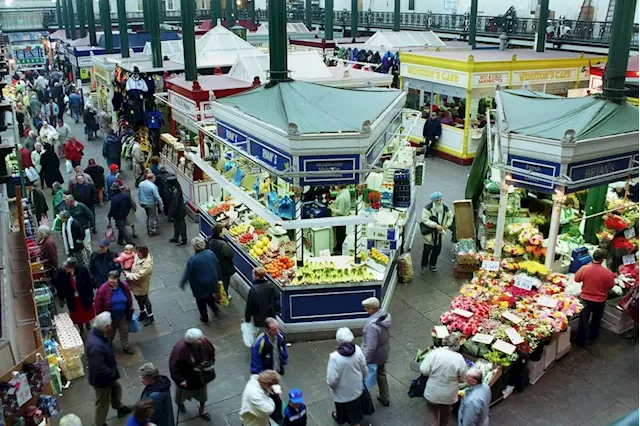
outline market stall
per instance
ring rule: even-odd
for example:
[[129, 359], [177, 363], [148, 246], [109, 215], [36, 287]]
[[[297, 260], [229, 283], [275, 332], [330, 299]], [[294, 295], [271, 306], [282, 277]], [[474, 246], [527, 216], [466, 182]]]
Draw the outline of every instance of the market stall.
[[[443, 49], [438, 51], [400, 52], [400, 73], [402, 85], [419, 92], [421, 107], [426, 104], [449, 107], [454, 103], [454, 97], [465, 104], [459, 118], [458, 124], [444, 125], [436, 149], [439, 155], [454, 162], [466, 165], [471, 164], [478, 146], [486, 110], [491, 109], [497, 87], [523, 88], [526, 84], [530, 89], [546, 93], [566, 96], [569, 89], [587, 86], [589, 77], [585, 71], [590, 63], [606, 62], [606, 57], [559, 51], [536, 52], [531, 50], [475, 50], [471, 52]], [[415, 135], [417, 141], [422, 139], [421, 131]]]
[[[343, 325], [361, 326], [366, 318], [359, 302], [367, 297], [377, 295], [387, 307], [396, 282], [398, 257], [411, 243], [415, 228], [416, 192], [424, 170], [401, 130], [405, 93], [392, 90], [347, 90], [300, 82], [287, 82], [268, 88], [264, 86], [212, 102], [210, 110], [215, 119], [215, 134], [203, 124], [195, 123], [205, 135], [206, 152], [203, 157], [187, 154], [195, 164], [218, 185], [221, 194], [199, 205], [200, 232], [207, 237], [217, 222], [230, 227], [225, 236], [235, 251], [236, 285], [241, 294], [246, 294], [252, 283], [252, 269], [263, 264], [269, 273], [268, 279], [280, 290], [282, 306], [281, 323], [288, 335], [328, 331]], [[362, 107], [357, 109], [349, 108], [354, 102]]]

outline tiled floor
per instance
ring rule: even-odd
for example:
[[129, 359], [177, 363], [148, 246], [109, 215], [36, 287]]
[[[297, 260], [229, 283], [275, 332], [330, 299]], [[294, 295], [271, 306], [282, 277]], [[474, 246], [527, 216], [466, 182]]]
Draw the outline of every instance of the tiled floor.
[[[192, 295], [179, 289], [178, 282], [191, 250], [186, 247], [177, 248], [167, 242], [173, 232], [170, 225], [161, 217], [162, 235], [149, 239], [144, 231], [144, 213], [140, 210], [138, 214], [139, 241], [148, 243], [154, 259], [151, 299], [154, 305], [156, 323], [131, 337], [136, 354], [131, 356], [118, 353], [125, 403], [138, 401], [142, 388], [136, 369], [147, 361], [155, 362], [163, 374], [168, 374], [168, 356], [174, 344], [188, 327], [200, 327], [215, 345], [217, 352], [216, 370], [219, 377], [209, 386], [208, 412], [213, 416], [213, 425], [240, 425], [238, 414], [242, 390], [249, 377], [248, 352], [241, 340], [239, 327], [245, 302], [237, 295], [220, 320], [201, 325]], [[575, 348], [561, 360], [534, 386], [530, 386], [521, 394], [515, 393], [492, 409], [491, 425], [562, 425], [566, 424], [605, 425], [638, 406], [638, 345], [623, 340], [605, 331], [600, 340], [584, 349]], [[420, 275], [419, 264], [422, 248], [417, 235], [412, 251], [416, 275], [413, 283], [398, 286], [390, 311], [393, 318], [391, 358], [388, 365], [392, 402], [389, 408], [376, 406], [376, 414], [366, 419], [374, 426], [425, 425], [425, 401], [419, 398], [409, 399], [406, 394], [409, 384], [416, 374], [409, 369], [409, 361], [417, 350], [431, 344], [430, 330], [462, 283], [452, 277], [450, 242], [446, 244], [439, 259], [439, 272]], [[330, 415], [333, 405], [325, 380], [325, 372], [328, 355], [335, 347], [335, 341], [295, 343], [290, 349], [290, 361], [284, 380], [285, 387], [301, 387], [309, 407], [310, 425], [334, 425]], [[436, 190], [442, 192], [445, 203], [449, 205], [455, 200], [464, 198], [464, 188], [469, 169], [441, 160], [428, 159], [424, 190], [420, 195], [420, 203], [426, 204], [429, 194]], [[93, 391], [84, 378], [73, 382], [60, 399], [63, 413], [77, 413], [88, 426], [93, 418]], [[84, 167], [89, 156], [94, 156], [101, 164], [101, 141], [86, 142]], [[188, 411], [179, 421], [189, 425], [207, 424], [196, 417], [196, 404], [187, 404]], [[106, 227], [106, 209], [97, 209], [99, 237]], [[110, 425], [123, 425], [124, 421], [115, 418], [115, 412], [111, 412]], [[188, 223], [189, 237], [197, 234], [197, 225]], [[123, 174], [126, 182], [132, 184], [130, 165]], [[79, 135], [83, 135], [82, 127], [71, 122], [72, 129]]]

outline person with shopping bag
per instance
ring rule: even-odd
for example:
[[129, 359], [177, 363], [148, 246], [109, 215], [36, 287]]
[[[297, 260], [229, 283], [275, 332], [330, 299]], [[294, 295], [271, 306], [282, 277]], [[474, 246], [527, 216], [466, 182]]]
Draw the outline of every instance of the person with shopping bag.
[[[75, 138], [76, 137], [71, 136], [67, 141], [64, 146], [64, 154], [65, 158], [71, 162], [72, 168], [75, 168], [76, 166], [80, 166], [82, 158], [84, 154], [84, 145]], [[68, 173], [70, 173], [74, 170], [72, 170]]]
[[386, 374], [386, 364], [389, 358], [390, 348], [390, 336], [389, 329], [391, 325], [391, 315], [381, 309], [380, 300], [375, 297], [370, 297], [362, 301], [362, 305], [370, 316], [363, 328], [363, 341], [362, 348], [368, 366], [375, 365], [375, 378], [371, 378], [367, 377], [367, 386], [377, 381], [379, 389], [379, 394], [378, 399], [382, 405], [389, 406], [389, 397], [390, 397]]

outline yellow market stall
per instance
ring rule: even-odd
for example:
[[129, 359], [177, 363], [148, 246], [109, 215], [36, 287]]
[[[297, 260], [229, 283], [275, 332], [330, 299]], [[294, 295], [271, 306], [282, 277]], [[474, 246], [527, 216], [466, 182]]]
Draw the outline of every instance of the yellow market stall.
[[[579, 53], [559, 51], [536, 52], [532, 50], [482, 50], [466, 51], [442, 50], [438, 51], [420, 51], [400, 54], [400, 69], [401, 87], [420, 92], [420, 98], [426, 103], [442, 106], [461, 100], [464, 105], [461, 111], [459, 122], [442, 126], [442, 133], [436, 148], [439, 156], [463, 165], [471, 164], [485, 123], [483, 119], [486, 109], [493, 105], [496, 86], [516, 88], [528, 87], [532, 90], [558, 95], [566, 96], [569, 89], [589, 86], [589, 64], [606, 62], [606, 57]], [[416, 126], [416, 137], [421, 138], [421, 126]]]

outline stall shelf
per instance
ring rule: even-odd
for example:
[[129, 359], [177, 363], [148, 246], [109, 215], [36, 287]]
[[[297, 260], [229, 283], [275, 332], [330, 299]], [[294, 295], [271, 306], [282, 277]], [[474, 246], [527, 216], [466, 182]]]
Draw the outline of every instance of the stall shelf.
[[[321, 258], [339, 265], [359, 265], [367, 248], [365, 227], [375, 222], [374, 216], [365, 210], [363, 198], [368, 175], [384, 170], [377, 165], [384, 151], [398, 136], [402, 123], [403, 105], [407, 94], [397, 90], [344, 90], [309, 83], [293, 81], [278, 84], [271, 87], [263, 86], [229, 97], [212, 101], [209, 110], [215, 121], [215, 132], [207, 128], [207, 121], [193, 123], [213, 143], [222, 146], [224, 151], [260, 170], [260, 176], [267, 176], [293, 198], [295, 215], [286, 218], [263, 203], [244, 182], [240, 185], [226, 172], [209, 162], [209, 155], [186, 154], [188, 158], [219, 186], [224, 199], [231, 199], [271, 226], [282, 228], [295, 244], [295, 260], [298, 268], [315, 263], [317, 255], [303, 247], [303, 231], [344, 226], [352, 230], [346, 238], [353, 239], [353, 247], [348, 256], [321, 254]], [[364, 282], [335, 282], [328, 284], [298, 284], [272, 280], [280, 291], [283, 310], [279, 319], [284, 330], [290, 335], [310, 337], [307, 332], [320, 336], [340, 326], [362, 327], [366, 318], [359, 303], [366, 297], [377, 296], [386, 307], [390, 303], [397, 277], [397, 259], [403, 247], [391, 250], [387, 266], [374, 270], [364, 263], [367, 274]], [[302, 194], [316, 187], [327, 187], [334, 185], [349, 185], [355, 189], [355, 215], [329, 217], [303, 217]], [[231, 236], [226, 235], [236, 254], [237, 273], [233, 284], [243, 296], [247, 294], [253, 281], [251, 271], [261, 263]], [[208, 236], [216, 222], [204, 206], [200, 206], [199, 222], [201, 235]], [[404, 207], [407, 219], [402, 230], [410, 233], [414, 227], [415, 201]], [[393, 239], [399, 245], [411, 241], [408, 234], [405, 239]], [[350, 108], [355, 102], [360, 108]]]
[[[537, 52], [529, 50], [476, 50], [472, 52], [442, 49], [438, 51], [417, 51], [400, 53], [400, 69], [401, 85], [420, 91], [422, 100], [426, 94], [430, 94], [431, 104], [436, 103], [445, 95], [450, 101], [454, 97], [462, 99], [466, 106], [463, 126], [457, 127], [442, 125], [442, 133], [436, 148], [439, 155], [459, 164], [468, 165], [473, 161], [481, 135], [481, 130], [477, 130], [476, 119], [479, 113], [484, 118], [483, 111], [479, 111], [479, 103], [481, 99], [494, 97], [497, 86], [515, 88], [521, 88], [527, 85], [536, 91], [554, 94], [566, 95], [569, 89], [587, 87], [589, 76], [586, 71], [590, 64], [606, 63], [607, 57], [560, 51]], [[416, 134], [417, 140], [421, 139], [421, 134]]]

